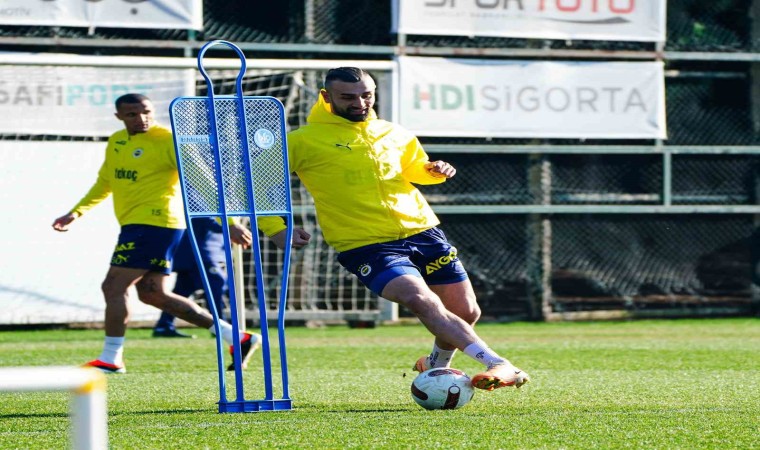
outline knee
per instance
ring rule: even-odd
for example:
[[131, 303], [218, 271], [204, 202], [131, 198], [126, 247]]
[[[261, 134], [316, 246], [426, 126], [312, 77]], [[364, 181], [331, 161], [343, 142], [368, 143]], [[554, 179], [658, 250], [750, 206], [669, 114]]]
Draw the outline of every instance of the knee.
[[477, 302], [476, 295], [472, 292], [468, 292], [465, 297], [452, 311], [462, 319], [471, 325], [473, 325], [481, 318], [481, 310]]
[[479, 306], [473, 298], [473, 302], [468, 302], [469, 308], [462, 314], [461, 318], [469, 324], [473, 325], [480, 319], [481, 315], [481, 310]]
[[157, 307], [163, 303], [164, 294], [161, 287], [147, 282], [142, 280], [136, 284], [136, 290], [140, 301], [149, 305], [155, 306]]
[[400, 297], [397, 301], [404, 306], [417, 317], [424, 316], [432, 316], [445, 314], [445, 308], [438, 297], [431, 292], [429, 295], [423, 292], [417, 292], [412, 294], [408, 294]]
[[126, 297], [127, 291], [123, 286], [117, 284], [110, 278], [106, 278], [101, 284], [101, 290], [103, 294], [105, 301], [107, 302], [112, 299], [117, 298], [122, 298]]

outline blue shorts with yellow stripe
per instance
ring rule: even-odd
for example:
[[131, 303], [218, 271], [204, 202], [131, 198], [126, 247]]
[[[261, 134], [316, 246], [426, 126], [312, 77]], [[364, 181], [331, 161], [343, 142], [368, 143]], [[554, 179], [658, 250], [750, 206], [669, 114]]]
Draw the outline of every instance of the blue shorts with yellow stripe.
[[141, 269], [168, 274], [172, 273], [172, 260], [176, 249], [185, 231], [184, 229], [174, 229], [149, 225], [131, 224], [122, 226], [116, 246], [111, 259], [111, 266]]
[[364, 246], [339, 253], [338, 262], [350, 272], [356, 275], [362, 283], [377, 295], [381, 295], [383, 289], [392, 279], [405, 274], [422, 277], [428, 285], [451, 284], [466, 280], [468, 276], [458, 257], [457, 249], [448, 242], [442, 230], [435, 227], [403, 239]]

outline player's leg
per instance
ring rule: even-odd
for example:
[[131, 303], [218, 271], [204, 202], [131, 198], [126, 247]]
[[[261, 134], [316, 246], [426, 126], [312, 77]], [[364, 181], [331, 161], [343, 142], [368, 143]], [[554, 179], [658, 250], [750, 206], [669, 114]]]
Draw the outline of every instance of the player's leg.
[[[172, 269], [176, 274], [176, 280], [173, 292], [181, 296], [188, 297], [193, 291], [194, 281], [193, 274], [198, 271], [189, 238], [189, 234], [186, 230], [182, 235], [172, 258]], [[162, 311], [159, 319], [153, 329], [153, 337], [186, 338], [194, 338], [195, 336], [182, 333], [176, 330], [175, 323], [175, 317], [166, 311]]]
[[[107, 373], [122, 373], [126, 372], [123, 356], [124, 343], [127, 323], [129, 319], [128, 300], [128, 288], [133, 285], [147, 272], [142, 269], [115, 266], [111, 266], [101, 286], [105, 301], [105, 319], [104, 323], [105, 331], [104, 345], [101, 353], [97, 358], [85, 364], [99, 369]], [[117, 253], [120, 248], [117, 244]]]
[[[340, 253], [337, 260], [361, 280], [369, 289], [387, 299], [401, 304], [414, 313], [435, 337], [434, 352], [446, 352], [458, 349], [487, 367], [488, 378], [481, 376], [476, 387], [489, 390], [510, 385], [519, 386], [529, 380], [526, 375], [492, 350], [478, 337], [471, 325], [478, 320], [480, 313], [468, 277], [458, 258], [456, 249], [447, 242], [443, 232], [434, 228], [401, 240], [366, 246]], [[427, 369], [428, 359], [423, 357], [415, 365], [415, 369]], [[443, 298], [429, 287], [434, 285]]]
[[[175, 316], [166, 311], [162, 311], [159, 319], [153, 329], [153, 337], [184, 338], [195, 338], [195, 335], [188, 334], [178, 331], [175, 326]], [[182, 270], [176, 272], [176, 278], [173, 292], [182, 297], [189, 297], [195, 290], [195, 277], [197, 269], [190, 271]]]
[[[224, 319], [225, 303], [223, 297], [228, 287], [227, 281], [226, 254], [222, 226], [213, 219], [196, 219], [196, 235], [202, 234], [199, 249], [210, 291], [206, 293], [207, 302], [209, 307], [213, 304], [220, 318]], [[246, 332], [241, 343], [242, 367], [246, 368], [250, 358], [263, 341], [260, 333]], [[234, 347], [230, 345], [230, 355], [234, 360]], [[234, 363], [230, 363], [226, 369], [234, 371]], [[196, 285], [202, 287], [202, 282], [199, 276]]]
[[445, 307], [440, 299], [427, 285], [421, 277], [405, 274], [389, 280], [382, 291], [383, 297], [407, 307], [440, 342], [447, 343], [462, 351], [470, 357], [486, 366], [486, 371], [473, 377], [473, 387], [488, 390], [509, 386], [519, 387], [529, 381], [527, 374], [513, 366], [510, 362], [493, 351], [475, 332], [471, 325]]
[[[450, 245], [442, 246], [437, 237], [427, 233], [421, 233], [405, 239], [366, 246], [342, 252], [338, 256], [338, 260], [346, 269], [355, 274], [364, 285], [377, 294], [389, 300], [402, 304], [411, 310], [433, 334], [444, 348], [448, 350], [468, 344], [477, 338], [467, 322], [446, 307], [442, 301], [428, 286], [420, 271], [422, 267], [429, 279], [440, 273], [443, 267], [452, 265]], [[436, 283], [450, 285], [440, 289], [457, 293], [470, 283], [456, 287], [455, 283], [467, 280], [467, 276], [463, 269], [458, 273], [442, 277], [432, 278]], [[460, 311], [451, 306], [454, 310], [466, 316], [466, 320], [475, 320], [472, 314], [464, 314], [465, 310]]]
[[101, 286], [106, 305], [105, 310], [105, 330], [107, 336], [124, 336], [129, 318], [128, 301], [128, 288], [138, 282], [147, 271], [145, 269], [111, 266]]
[[126, 371], [123, 360], [124, 338], [129, 317], [128, 304], [128, 289], [138, 281], [148, 270], [141, 249], [146, 247], [143, 242], [142, 226], [136, 225], [127, 225], [122, 227], [111, 260], [111, 265], [101, 286], [105, 302], [105, 315], [104, 319], [105, 335], [103, 350], [98, 358], [85, 364], [99, 369], [107, 373], [122, 373]]
[[188, 298], [172, 292], [169, 285], [172, 259], [175, 248], [182, 234], [172, 234], [170, 230], [157, 227], [150, 227], [154, 229], [144, 230], [144, 235], [153, 235], [145, 239], [153, 244], [150, 251], [151, 269], [135, 285], [140, 301], [156, 307], [162, 311], [200, 327], [213, 328], [213, 319], [210, 313]]
[[421, 276], [416, 276], [408, 274], [403, 274], [393, 278], [387, 282], [381, 292], [382, 297], [400, 304], [405, 307], [418, 318], [423, 325], [437, 338], [455, 348], [462, 349], [471, 343], [478, 340], [477, 336], [471, 326], [457, 315], [445, 308], [441, 300], [427, 285]]
[[[224, 312], [225, 308], [224, 295], [227, 285], [226, 255], [224, 243], [223, 231], [221, 225], [213, 219], [207, 219], [195, 219], [196, 233], [198, 237], [200, 255], [211, 293], [206, 293], [207, 300], [213, 303], [216, 308], [218, 314], [221, 318], [225, 318]], [[202, 289], [203, 287], [201, 278], [196, 276], [197, 289]]]
[[[474, 325], [480, 317], [480, 310], [471, 284], [468, 279], [461, 282], [447, 284], [429, 285], [430, 289], [440, 298], [445, 308], [461, 318], [470, 325]], [[415, 364], [414, 370], [421, 372], [430, 368], [449, 367], [457, 350], [456, 346], [438, 337], [435, 337], [432, 350], [429, 355], [420, 357]]]
[[[169, 290], [168, 275], [155, 272], [148, 272], [136, 285], [139, 299], [144, 302], [197, 326], [207, 328], [211, 333], [215, 333], [213, 315], [188, 298], [177, 295]], [[241, 353], [244, 369], [255, 351], [260, 346], [261, 336], [255, 333], [244, 332], [240, 334]], [[232, 354], [233, 330], [231, 324], [223, 320], [219, 320], [222, 339], [230, 346], [230, 351]]]
[[[468, 276], [459, 259], [457, 249], [448, 242], [443, 232], [437, 228], [433, 228], [411, 236], [407, 240], [411, 249], [410, 260], [415, 266], [421, 268], [421, 275], [430, 288], [439, 298], [445, 308], [461, 318], [470, 325], [474, 325], [480, 317], [480, 310]], [[444, 340], [440, 337], [435, 337], [432, 350], [429, 354], [418, 359], [413, 369], [421, 372], [430, 368], [449, 367], [457, 349], [455, 345]]]
[[[480, 309], [477, 303], [475, 294], [466, 271], [459, 258], [458, 250], [450, 244], [442, 230], [435, 227], [410, 238], [417, 250], [412, 257], [412, 261], [419, 266], [425, 268], [423, 277], [431, 289], [440, 299], [445, 308], [464, 320], [472, 328], [480, 317]], [[489, 390], [506, 386], [520, 386], [529, 380], [527, 375], [491, 349], [479, 338], [466, 347], [459, 347], [466, 354], [484, 364], [488, 370], [473, 377], [473, 384], [479, 388]], [[433, 351], [427, 359], [435, 366], [446, 364], [441, 360], [454, 355], [446, 350], [454, 345], [437, 335]]]
[[166, 274], [158, 272], [148, 272], [136, 285], [138, 296], [141, 301], [157, 308], [174, 316], [200, 327], [209, 328], [213, 326], [213, 319], [210, 313], [188, 298], [171, 292], [169, 285], [169, 278]]

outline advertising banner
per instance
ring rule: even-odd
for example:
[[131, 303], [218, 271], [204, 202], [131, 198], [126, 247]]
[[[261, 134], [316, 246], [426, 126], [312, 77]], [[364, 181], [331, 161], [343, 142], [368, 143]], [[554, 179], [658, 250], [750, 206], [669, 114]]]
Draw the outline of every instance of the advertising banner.
[[[103, 322], [105, 304], [100, 286], [105, 277], [120, 230], [113, 211], [111, 196], [80, 218], [64, 233], [54, 231], [51, 226], [54, 219], [70, 210], [95, 182], [104, 157], [106, 142], [24, 141], [3, 141], [0, 156], [0, 203], [6, 211], [15, 211], [3, 220], [2, 231], [8, 238], [0, 240], [0, 303], [0, 325], [53, 324]], [[138, 300], [134, 288], [130, 288], [130, 322], [148, 321], [153, 324], [160, 314], [159, 310]]]
[[633, 0], [393, 0], [393, 31], [402, 34], [504, 37], [547, 39], [579, 40], [665, 41], [666, 19], [666, 0], [637, 1]]
[[194, 94], [194, 76], [197, 71], [190, 69], [167, 69], [37, 66], [0, 66], [0, 116], [13, 119], [0, 122], [0, 133], [37, 135], [44, 134], [76, 136], [108, 136], [124, 126], [114, 116], [115, 109], [114, 102], [119, 96], [131, 92], [147, 95], [156, 106], [156, 120], [169, 127], [169, 104], [176, 97]]
[[202, 0], [111, 0], [107, 1], [95, 0], [0, 0], [0, 24], [21, 25], [88, 27], [190, 29], [203, 30]]
[[399, 120], [402, 125], [419, 136], [467, 137], [658, 139], [666, 139], [664, 76], [662, 62], [561, 62], [480, 60], [425, 57], [399, 57]]

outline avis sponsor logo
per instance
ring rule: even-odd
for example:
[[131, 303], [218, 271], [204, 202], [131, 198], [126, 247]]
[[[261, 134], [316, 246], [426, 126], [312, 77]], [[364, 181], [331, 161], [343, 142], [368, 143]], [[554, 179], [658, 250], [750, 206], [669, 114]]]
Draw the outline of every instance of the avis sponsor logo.
[[427, 264], [425, 268], [426, 272], [428, 275], [453, 262], [457, 261], [457, 251], [454, 249], [447, 255], [441, 257]]

